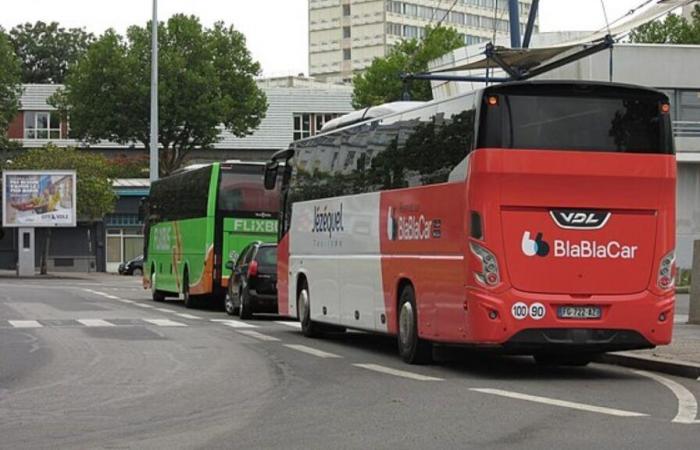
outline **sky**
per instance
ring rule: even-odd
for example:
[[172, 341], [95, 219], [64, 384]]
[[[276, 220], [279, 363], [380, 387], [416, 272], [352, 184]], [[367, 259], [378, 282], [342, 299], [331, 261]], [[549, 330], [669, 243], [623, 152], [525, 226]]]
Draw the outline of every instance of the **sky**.
[[[255, 59], [261, 63], [264, 76], [294, 75], [308, 72], [308, 23], [307, 0], [158, 0], [159, 20], [164, 20], [176, 13], [196, 14], [206, 26], [220, 20], [230, 24], [246, 35], [249, 49]], [[79, 27], [98, 34], [111, 27], [121, 33], [131, 24], [145, 24], [152, 15], [152, 0], [0, 0], [0, 25], [7, 30], [20, 23], [42, 20], [46, 22], [56, 21], [65, 27]], [[576, 30], [596, 30], [604, 27], [605, 23], [601, 0], [540, 0], [540, 30], [545, 31]], [[609, 20], [613, 21], [644, 0], [604, 0]], [[450, 6], [451, 0], [442, 0], [445, 5]]]

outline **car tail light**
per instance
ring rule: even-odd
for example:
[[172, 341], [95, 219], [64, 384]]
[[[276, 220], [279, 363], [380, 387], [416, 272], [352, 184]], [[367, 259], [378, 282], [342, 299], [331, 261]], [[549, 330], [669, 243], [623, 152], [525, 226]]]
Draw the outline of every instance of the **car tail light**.
[[251, 261], [248, 267], [247, 275], [249, 278], [254, 277], [258, 274], [258, 262], [254, 260], [255, 261]]
[[494, 254], [480, 245], [470, 241], [470, 248], [473, 254], [480, 260], [482, 268], [481, 272], [475, 273], [476, 280], [482, 284], [488, 286], [495, 286], [500, 283], [500, 279], [498, 263]]
[[660, 289], [664, 290], [668, 290], [674, 287], [675, 281], [674, 267], [675, 259], [675, 252], [670, 252], [662, 258], [660, 263], [658, 275], [657, 280], [657, 284]]

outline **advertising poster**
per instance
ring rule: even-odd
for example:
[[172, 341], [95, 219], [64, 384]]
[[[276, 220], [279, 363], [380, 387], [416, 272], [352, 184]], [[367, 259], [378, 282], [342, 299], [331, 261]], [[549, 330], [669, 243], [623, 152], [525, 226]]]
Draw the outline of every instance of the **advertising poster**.
[[3, 227], [76, 227], [76, 171], [5, 171], [3, 175], [2, 197], [3, 207]]

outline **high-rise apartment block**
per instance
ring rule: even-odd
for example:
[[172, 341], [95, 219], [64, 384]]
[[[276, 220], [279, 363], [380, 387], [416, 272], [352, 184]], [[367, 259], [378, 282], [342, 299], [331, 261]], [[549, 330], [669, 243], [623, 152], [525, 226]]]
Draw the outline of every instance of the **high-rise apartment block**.
[[[349, 81], [355, 73], [369, 66], [374, 58], [385, 56], [392, 46], [401, 39], [419, 38], [424, 36], [426, 26], [440, 23], [457, 29], [464, 37], [465, 46], [493, 39], [494, 33], [507, 35], [509, 27], [508, 0], [412, 0], [404, 1], [382, 0], [309, 0], [309, 65], [310, 75], [325, 81]], [[521, 31], [525, 28], [532, 0], [520, 0], [519, 5]]]

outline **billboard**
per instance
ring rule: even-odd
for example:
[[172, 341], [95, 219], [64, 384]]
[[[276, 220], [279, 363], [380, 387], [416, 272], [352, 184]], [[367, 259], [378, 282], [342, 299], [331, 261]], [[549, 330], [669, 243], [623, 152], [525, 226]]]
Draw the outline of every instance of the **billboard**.
[[3, 227], [76, 227], [76, 171], [3, 171], [2, 198]]

